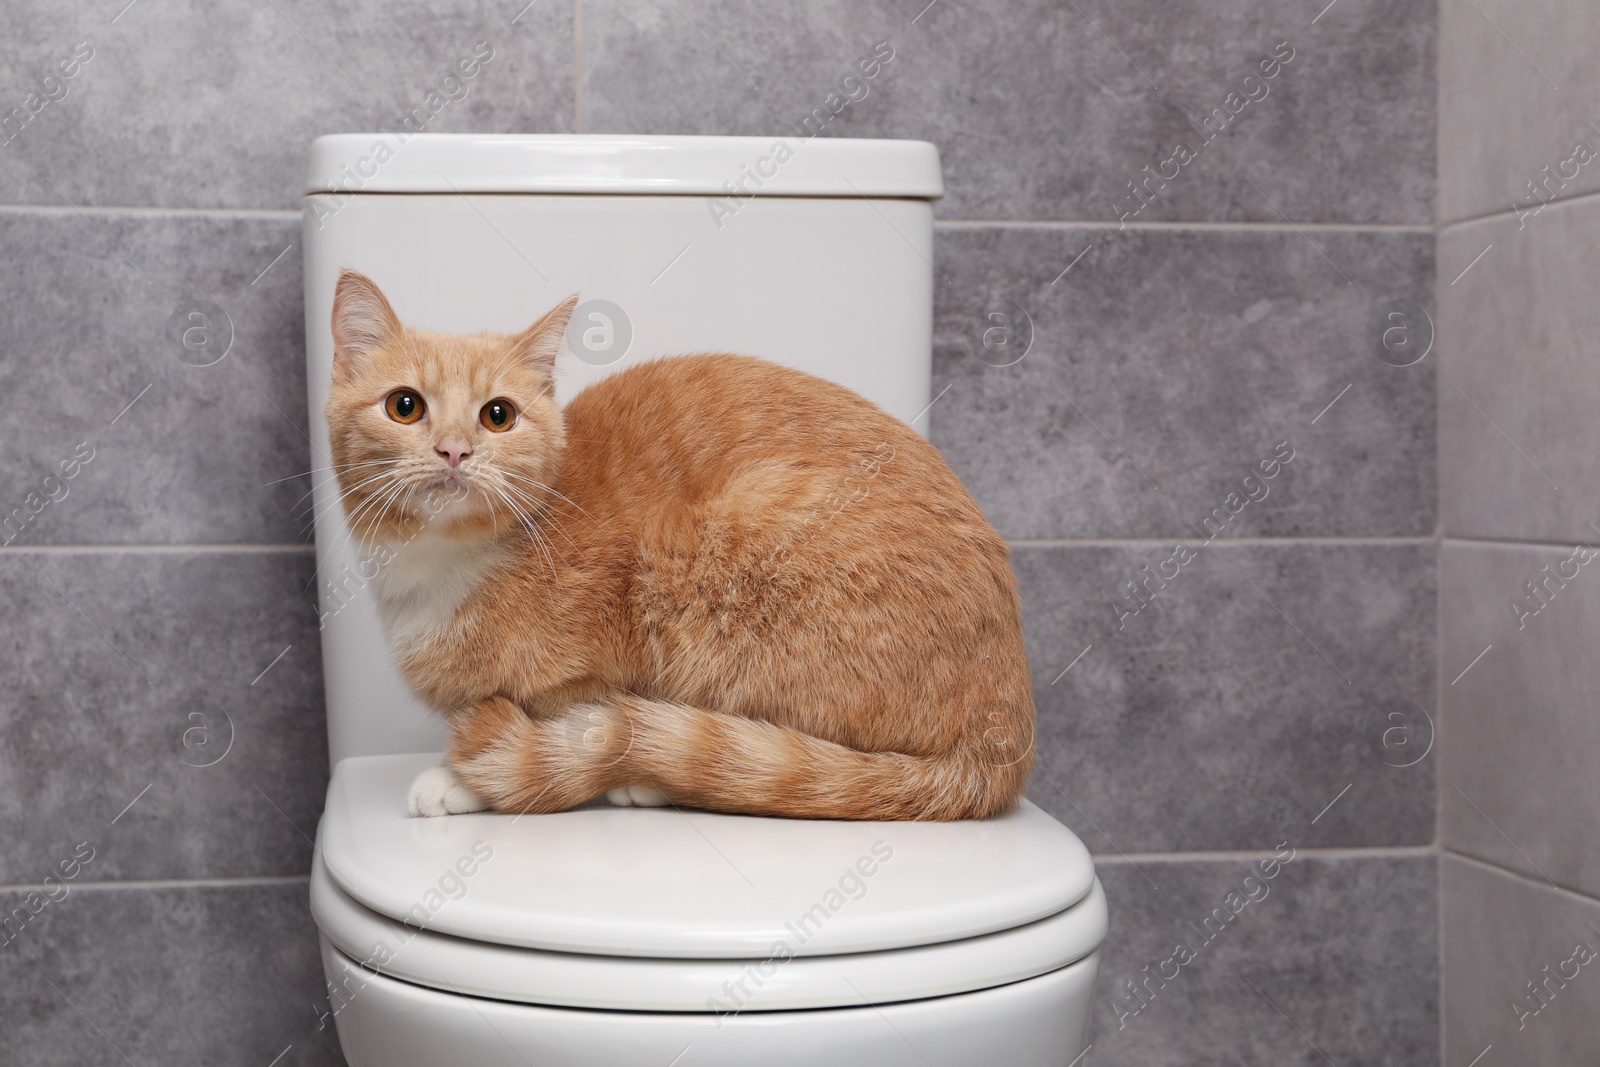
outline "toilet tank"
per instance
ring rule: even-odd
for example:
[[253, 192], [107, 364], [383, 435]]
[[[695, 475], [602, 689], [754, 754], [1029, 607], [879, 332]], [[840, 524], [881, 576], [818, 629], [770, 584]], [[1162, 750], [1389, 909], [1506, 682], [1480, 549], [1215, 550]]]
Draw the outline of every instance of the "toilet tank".
[[331, 758], [444, 749], [443, 723], [411, 695], [387, 651], [370, 583], [377, 565], [351, 542], [338, 503], [322, 409], [332, 369], [331, 304], [338, 272], [347, 266], [373, 277], [407, 325], [440, 332], [519, 331], [571, 292], [581, 297], [556, 374], [557, 400], [564, 403], [590, 383], [646, 359], [710, 351], [746, 353], [806, 371], [850, 387], [925, 434], [930, 397], [933, 255], [931, 202], [943, 193], [937, 149], [923, 142], [823, 138], [637, 137], [587, 135], [468, 135], [383, 133], [324, 136], [312, 144], [303, 214], [308, 393], [313, 453], [317, 581]]

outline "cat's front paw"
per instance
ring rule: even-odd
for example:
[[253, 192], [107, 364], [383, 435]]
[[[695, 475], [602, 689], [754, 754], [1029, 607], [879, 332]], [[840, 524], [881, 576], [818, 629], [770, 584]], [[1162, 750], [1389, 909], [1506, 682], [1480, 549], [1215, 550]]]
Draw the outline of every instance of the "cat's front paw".
[[667, 806], [672, 803], [660, 790], [653, 787], [636, 785], [620, 787], [606, 791], [606, 796], [609, 802], [616, 806]]
[[408, 813], [413, 817], [430, 817], [486, 810], [490, 806], [459, 779], [449, 767], [441, 765], [422, 772], [411, 784], [407, 798]]

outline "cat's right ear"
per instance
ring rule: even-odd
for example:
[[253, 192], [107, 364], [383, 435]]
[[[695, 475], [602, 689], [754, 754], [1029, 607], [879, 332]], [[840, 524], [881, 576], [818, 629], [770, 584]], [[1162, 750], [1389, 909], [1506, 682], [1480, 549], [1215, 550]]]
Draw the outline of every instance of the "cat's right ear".
[[334, 342], [333, 372], [336, 380], [347, 381], [354, 376], [364, 355], [399, 335], [402, 329], [398, 318], [379, 288], [370, 278], [354, 270], [344, 269], [340, 273], [335, 292], [332, 317], [332, 330]]

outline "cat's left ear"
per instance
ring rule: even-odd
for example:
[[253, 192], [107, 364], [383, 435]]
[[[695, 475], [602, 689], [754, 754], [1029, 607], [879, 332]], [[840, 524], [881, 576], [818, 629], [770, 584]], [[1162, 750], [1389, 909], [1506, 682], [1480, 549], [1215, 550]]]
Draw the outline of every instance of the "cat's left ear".
[[403, 328], [391, 306], [379, 288], [370, 278], [354, 270], [344, 269], [340, 273], [335, 292], [332, 317], [334, 348], [333, 370], [336, 379], [346, 381], [353, 377], [361, 357], [366, 353], [381, 346], [400, 334]]
[[575, 293], [566, 298], [514, 339], [512, 349], [514, 356], [529, 366], [548, 375], [552, 373], [556, 359], [565, 344], [567, 329], [572, 313], [579, 301], [579, 294]]

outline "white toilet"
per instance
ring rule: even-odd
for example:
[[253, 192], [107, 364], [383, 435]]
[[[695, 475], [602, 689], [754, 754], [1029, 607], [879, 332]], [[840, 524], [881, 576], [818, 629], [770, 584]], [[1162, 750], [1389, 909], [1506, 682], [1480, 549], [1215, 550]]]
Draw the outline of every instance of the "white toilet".
[[[1028, 802], [998, 820], [952, 824], [812, 822], [594, 804], [561, 815], [406, 817], [406, 786], [444, 750], [444, 727], [409, 694], [387, 655], [370, 585], [376, 567], [350, 544], [329, 477], [315, 491], [320, 604], [332, 776], [310, 885], [334, 1020], [346, 1058], [356, 1067], [851, 1065], [1069, 1065], [1083, 1053], [1106, 906], [1088, 851], [1070, 831]], [[709, 350], [755, 354], [844, 383], [925, 432], [930, 402], [933, 202], [943, 192], [937, 150], [929, 143], [830, 139], [352, 134], [319, 138], [312, 147], [304, 226], [309, 401], [318, 467], [330, 462], [321, 410], [331, 370], [330, 302], [340, 267], [371, 275], [409, 325], [443, 332], [518, 331], [572, 291], [582, 294], [557, 379], [558, 399], [639, 359]]]

